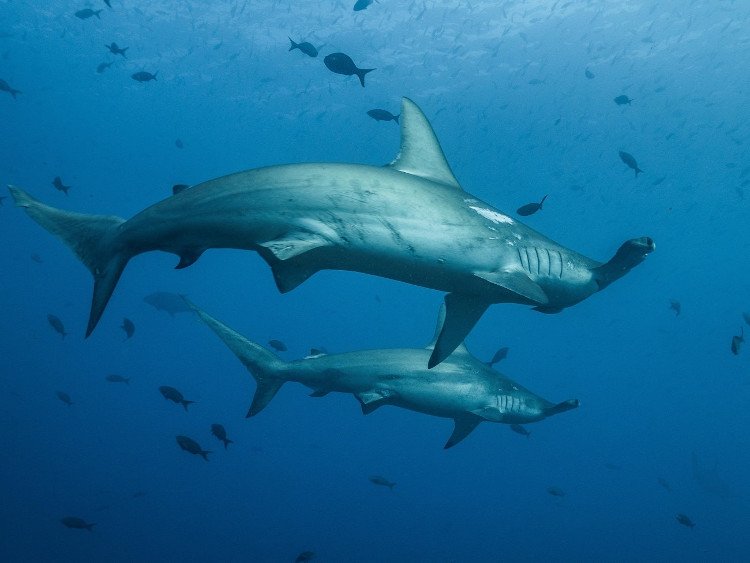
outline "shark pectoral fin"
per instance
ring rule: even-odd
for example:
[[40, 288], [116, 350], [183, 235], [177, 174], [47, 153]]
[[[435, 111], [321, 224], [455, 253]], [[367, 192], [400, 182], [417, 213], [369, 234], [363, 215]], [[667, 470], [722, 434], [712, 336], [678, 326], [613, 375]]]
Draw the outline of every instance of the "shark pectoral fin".
[[400, 115], [401, 141], [400, 151], [395, 159], [389, 166], [395, 170], [461, 189], [445, 157], [439, 142], [429, 122], [421, 110], [413, 101], [404, 97], [402, 101], [402, 111]]
[[470, 434], [482, 420], [481, 418], [473, 415], [468, 415], [463, 417], [454, 419], [455, 425], [453, 432], [444, 446], [444, 450], [450, 448], [457, 444]]
[[450, 355], [462, 342], [491, 303], [481, 298], [470, 294], [449, 293], [445, 297], [445, 316], [440, 333], [436, 339], [432, 353], [428, 362], [428, 368], [432, 368]]
[[538, 304], [539, 305], [546, 305], [550, 300], [542, 288], [527, 275], [523, 272], [517, 271], [510, 272], [506, 271], [498, 272], [475, 272], [474, 275], [492, 284], [503, 288]]
[[475, 415], [481, 419], [490, 421], [495, 422], [502, 422], [502, 417], [500, 412], [497, 408], [487, 407], [484, 407], [470, 411]]
[[260, 243], [258, 245], [271, 252], [276, 259], [283, 261], [288, 260], [312, 250], [330, 245], [329, 241], [321, 236], [310, 233], [291, 233], [285, 237]]
[[285, 381], [281, 379], [264, 377], [256, 377], [257, 385], [251, 406], [248, 411], [246, 418], [255, 416], [267, 406], [284, 383]]
[[355, 396], [360, 402], [363, 414], [365, 415], [369, 414], [387, 402], [387, 395], [377, 391], [367, 391], [355, 394]]

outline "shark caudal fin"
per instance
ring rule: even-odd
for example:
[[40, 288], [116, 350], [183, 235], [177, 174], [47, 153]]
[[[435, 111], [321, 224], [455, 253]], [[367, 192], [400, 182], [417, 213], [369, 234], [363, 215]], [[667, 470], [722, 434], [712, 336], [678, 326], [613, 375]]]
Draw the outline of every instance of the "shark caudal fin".
[[286, 364], [275, 355], [261, 346], [249, 340], [203, 311], [185, 299], [188, 304], [203, 322], [216, 333], [227, 346], [240, 360], [256, 380], [257, 385], [251, 406], [246, 416], [250, 417], [256, 415], [266, 407], [285, 382], [280, 372]]
[[65, 211], [43, 204], [16, 186], [8, 186], [17, 206], [24, 208], [29, 216], [48, 231], [63, 240], [86, 266], [94, 277], [94, 287], [89, 320], [86, 332], [87, 337], [93, 332], [102, 314], [130, 257], [118, 250], [116, 243], [118, 228], [125, 220], [116, 216], [89, 215]]
[[656, 247], [655, 242], [649, 237], [642, 237], [631, 239], [622, 244], [612, 259], [606, 263], [592, 270], [600, 290], [604, 288], [626, 274], [633, 268], [645, 260], [648, 254], [654, 251]]

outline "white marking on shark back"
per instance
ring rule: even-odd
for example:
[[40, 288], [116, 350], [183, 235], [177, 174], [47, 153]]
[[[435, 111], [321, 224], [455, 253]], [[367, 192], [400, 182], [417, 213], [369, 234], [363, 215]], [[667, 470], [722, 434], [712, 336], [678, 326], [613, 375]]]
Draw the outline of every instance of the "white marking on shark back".
[[481, 216], [491, 221], [496, 224], [508, 224], [510, 225], [514, 223], [513, 219], [499, 212], [489, 209], [476, 206], [469, 206], [470, 210], [471, 209]]

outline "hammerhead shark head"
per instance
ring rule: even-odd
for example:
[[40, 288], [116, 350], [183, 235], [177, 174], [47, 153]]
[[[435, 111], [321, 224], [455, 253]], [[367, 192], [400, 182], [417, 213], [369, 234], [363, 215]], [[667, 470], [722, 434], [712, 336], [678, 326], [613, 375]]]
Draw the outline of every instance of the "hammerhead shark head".
[[[482, 420], [516, 425], [534, 422], [579, 406], [579, 400], [567, 400], [555, 405], [524, 388], [471, 355], [462, 342], [449, 357], [432, 369], [425, 368], [435, 342], [422, 349], [390, 349], [368, 350], [337, 354], [320, 354], [287, 363], [262, 346], [249, 340], [193, 305], [199, 318], [213, 330], [254, 376], [257, 386], [247, 417], [255, 416], [266, 407], [284, 383], [292, 380], [313, 389], [312, 396], [321, 397], [333, 392], [351, 393], [359, 400], [364, 414], [369, 414], [382, 405], [392, 405], [427, 414], [453, 419], [456, 427], [444, 447], [449, 448], [466, 438]], [[435, 338], [439, 335], [445, 316], [445, 308], [441, 307]]]
[[454, 176], [428, 120], [414, 102], [403, 97], [401, 119], [401, 151], [389, 166], [322, 163], [290, 164], [254, 169], [211, 180], [179, 192], [126, 220], [116, 217], [68, 212], [45, 205], [17, 187], [8, 186], [18, 206], [23, 207], [34, 220], [69, 245], [94, 276], [94, 289], [86, 336], [94, 330], [128, 261], [138, 254], [159, 250], [179, 255], [178, 268], [189, 267], [209, 248], [233, 248], [257, 251], [271, 267], [279, 291], [288, 292], [322, 269], [358, 271], [446, 292], [447, 319], [427, 363], [433, 368], [461, 343], [490, 304], [508, 302], [531, 305], [541, 312], [554, 313], [585, 299], [626, 274], [656, 248], [650, 237], [627, 240], [607, 263], [601, 263], [562, 246], [464, 191]]

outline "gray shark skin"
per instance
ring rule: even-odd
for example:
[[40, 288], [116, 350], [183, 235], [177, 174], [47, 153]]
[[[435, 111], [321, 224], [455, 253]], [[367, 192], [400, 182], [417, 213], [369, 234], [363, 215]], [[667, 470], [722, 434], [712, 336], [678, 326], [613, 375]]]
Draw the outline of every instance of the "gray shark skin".
[[271, 267], [279, 291], [288, 292], [322, 269], [357, 271], [446, 292], [447, 320], [429, 360], [430, 368], [446, 358], [463, 340], [490, 304], [507, 302], [531, 305], [543, 312], [557, 312], [581, 301], [627, 273], [656, 248], [650, 237], [627, 240], [608, 263], [599, 262], [564, 247], [462, 190], [453, 174], [429, 122], [413, 101], [403, 98], [400, 153], [392, 163], [382, 167], [354, 164], [307, 163], [274, 166], [242, 172], [203, 182], [151, 206], [126, 221], [118, 217], [80, 214], [48, 207], [17, 187], [8, 186], [15, 200], [38, 223], [69, 245], [94, 276], [94, 290], [86, 336], [94, 330], [128, 261], [138, 254], [159, 250], [179, 255], [178, 269], [192, 265], [208, 248], [231, 248], [257, 251]]
[[[449, 448], [466, 438], [482, 420], [510, 424], [527, 424], [579, 407], [579, 401], [574, 399], [554, 404], [531, 392], [472, 356], [462, 343], [445, 361], [429, 370], [426, 365], [434, 344], [422, 349], [391, 349], [369, 350], [337, 354], [311, 356], [301, 360], [286, 362], [258, 344], [249, 340], [193, 305], [200, 319], [214, 331], [247, 368], [256, 380], [257, 386], [247, 417], [255, 416], [265, 408], [283, 384], [289, 381], [298, 382], [312, 389], [311, 396], [320, 397], [332, 392], [351, 393], [359, 400], [364, 414], [369, 414], [382, 405], [391, 405], [430, 415], [454, 419], [454, 430], [444, 447]], [[436, 339], [440, 332], [444, 318], [444, 307], [440, 309]]]

